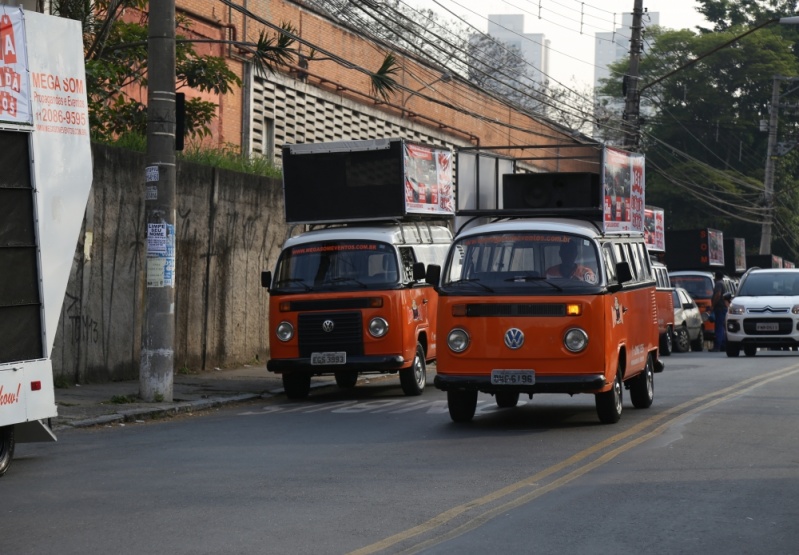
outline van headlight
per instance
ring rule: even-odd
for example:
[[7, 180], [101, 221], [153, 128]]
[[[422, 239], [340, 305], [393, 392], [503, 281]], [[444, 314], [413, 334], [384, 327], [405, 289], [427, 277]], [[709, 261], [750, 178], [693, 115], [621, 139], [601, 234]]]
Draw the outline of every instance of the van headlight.
[[575, 353], [583, 351], [588, 346], [588, 335], [582, 328], [571, 328], [564, 335], [563, 343], [567, 350]]
[[389, 326], [388, 322], [384, 318], [380, 317], [374, 317], [369, 323], [368, 330], [371, 335], [376, 338], [379, 338], [383, 336], [387, 333]]
[[460, 328], [456, 328], [449, 332], [447, 339], [447, 345], [453, 352], [460, 353], [464, 351], [468, 347], [470, 340], [468, 333], [464, 330]]
[[276, 335], [279, 340], [284, 342], [288, 341], [293, 338], [294, 332], [294, 327], [290, 322], [286, 321], [281, 321], [277, 326], [275, 331]]

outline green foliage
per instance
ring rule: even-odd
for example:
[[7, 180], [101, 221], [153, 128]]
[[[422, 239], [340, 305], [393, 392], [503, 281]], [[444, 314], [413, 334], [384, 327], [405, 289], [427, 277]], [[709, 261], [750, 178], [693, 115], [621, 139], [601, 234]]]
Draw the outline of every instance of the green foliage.
[[[767, 25], [741, 38], [756, 23], [767, 21], [776, 15], [764, 8], [766, 3], [726, 1], [720, 2], [700, 2], [720, 18], [713, 22], [716, 32], [670, 31], [658, 28], [650, 29], [648, 35], [649, 52], [641, 59], [639, 89], [642, 100], [642, 147], [647, 156], [647, 203], [665, 208], [668, 215], [667, 228], [712, 227], [723, 230], [726, 237], [745, 237], [749, 251], [759, 247], [761, 224], [766, 213], [763, 191], [763, 181], [768, 135], [759, 128], [760, 121], [768, 119], [774, 75], [799, 76], [799, 65], [796, 54], [797, 32], [793, 26]], [[797, 216], [792, 207], [797, 203], [797, 152], [778, 157], [775, 184], [776, 219], [774, 252], [795, 260], [799, 251], [793, 230], [797, 228]], [[797, 137], [797, 116], [781, 107], [777, 141], [788, 141]], [[600, 94], [621, 97], [620, 77], [605, 80]], [[796, 85], [783, 84], [783, 102], [797, 103]], [[630, 64], [625, 60], [611, 67], [611, 75], [625, 75]]]
[[375, 72], [370, 74], [372, 95], [381, 97], [385, 101], [389, 101], [390, 97], [397, 89], [397, 83], [393, 76], [397, 74], [400, 68], [394, 55], [389, 52], [384, 59], [379, 69]]
[[135, 395], [115, 395], [111, 397], [110, 402], [113, 404], [125, 404], [136, 403], [141, 400]]
[[[147, 11], [149, 3], [145, 0], [54, 0], [54, 13], [80, 21], [84, 30], [84, 46], [91, 136], [94, 141], [113, 143], [123, 136], [145, 136], [147, 131], [147, 110], [145, 96], [147, 84], [148, 60], [148, 26]], [[188, 38], [176, 31], [176, 91], [186, 88], [216, 94], [228, 94], [241, 86], [241, 81], [222, 57], [198, 54], [194, 46], [197, 40]], [[276, 64], [289, 64], [295, 54], [291, 47], [294, 41], [289, 35], [297, 32], [290, 24], [285, 22], [275, 38], [262, 33], [257, 43], [205, 40], [200, 42], [232, 43], [249, 53], [255, 67], [264, 70], [274, 71]], [[216, 116], [217, 104], [198, 98], [189, 98], [186, 103], [185, 129], [188, 137], [207, 137], [210, 133], [210, 123]], [[189, 19], [177, 16], [177, 28], [189, 32], [191, 23]], [[136, 13], [133, 8], [141, 14], [137, 21], [121, 20], [122, 13]]]

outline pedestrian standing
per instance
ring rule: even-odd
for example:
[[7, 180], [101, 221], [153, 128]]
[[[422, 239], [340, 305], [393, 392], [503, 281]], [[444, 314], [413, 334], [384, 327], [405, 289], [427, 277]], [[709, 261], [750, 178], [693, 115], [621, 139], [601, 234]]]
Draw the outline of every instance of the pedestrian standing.
[[727, 304], [724, 288], [724, 274], [718, 270], [715, 274], [715, 283], [711, 303], [714, 316], [714, 327], [715, 331], [712, 352], [722, 351], [726, 349], [726, 326]]

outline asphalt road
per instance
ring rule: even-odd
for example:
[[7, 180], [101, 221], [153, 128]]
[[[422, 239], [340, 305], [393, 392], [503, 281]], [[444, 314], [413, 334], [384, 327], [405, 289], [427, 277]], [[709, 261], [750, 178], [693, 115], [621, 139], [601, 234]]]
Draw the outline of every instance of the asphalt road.
[[444, 393], [429, 387], [421, 397], [403, 397], [397, 380], [378, 381], [347, 391], [329, 388], [298, 404], [279, 398], [155, 422], [61, 432], [58, 444], [19, 444], [13, 470], [0, 480], [0, 550], [4, 553], [226, 554], [451, 553], [612, 553], [795, 554], [799, 545], [799, 355], [763, 351], [754, 358], [729, 359], [718, 353], [675, 354], [667, 359], [667, 371], [655, 376], [655, 401], [651, 409], [635, 410], [626, 396], [622, 420], [613, 426], [598, 423], [592, 396], [539, 395], [513, 409], [497, 409], [491, 397], [481, 394], [475, 421], [463, 426], [450, 422]]

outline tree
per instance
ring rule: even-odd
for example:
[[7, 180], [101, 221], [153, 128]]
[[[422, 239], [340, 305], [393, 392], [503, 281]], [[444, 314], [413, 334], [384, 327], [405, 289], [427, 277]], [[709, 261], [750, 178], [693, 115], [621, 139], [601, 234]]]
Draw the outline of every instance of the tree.
[[[748, 27], [728, 26], [725, 21], [738, 21], [746, 11], [734, 10], [743, 3], [725, 2], [703, 2], [707, 5], [724, 5], [714, 26], [723, 30], [712, 32], [671, 31], [653, 28], [648, 39], [652, 49], [641, 61], [639, 87], [642, 103], [649, 102], [653, 112], [642, 124], [642, 144], [647, 157], [647, 202], [665, 208], [670, 215], [669, 228], [714, 227], [724, 230], [726, 235], [745, 238], [750, 248], [759, 245], [760, 224], [764, 214], [762, 181], [765, 163], [767, 136], [759, 130], [759, 122], [768, 118], [773, 75], [799, 75], [799, 65], [793, 52], [795, 31], [778, 26], [766, 27], [708, 56], [651, 87], [647, 84], [743, 34]], [[798, 183], [788, 168], [795, 168], [796, 153], [790, 153], [778, 163], [777, 198], [794, 205]], [[777, 236], [789, 237], [784, 231], [796, 227], [796, 217], [785, 210], [779, 210]], [[604, 81], [600, 94], [619, 96], [619, 81], [613, 79]], [[629, 64], [625, 59], [611, 67], [612, 74], [625, 75]], [[798, 253], [796, 244], [775, 244], [775, 251]], [[780, 123], [780, 129], [790, 128], [795, 124], [787, 113]], [[756, 17], [774, 17], [758, 10]]]
[[[132, 134], [144, 137], [146, 133], [146, 95], [143, 90], [147, 85], [148, 53], [147, 0], [57, 0], [53, 6], [54, 12], [61, 16], [81, 21], [84, 32], [84, 46], [91, 135], [94, 140], [109, 141], [124, 135]], [[241, 85], [240, 79], [228, 66], [225, 58], [198, 54], [194, 45], [203, 42], [227, 42], [190, 38], [191, 24], [189, 19], [182, 17], [177, 19], [176, 48], [176, 90], [187, 89], [224, 95]], [[291, 59], [294, 28], [285, 22], [281, 31], [272, 36], [262, 33], [256, 43], [234, 43], [249, 55], [255, 66], [263, 71], [274, 71], [275, 66]], [[209, 125], [215, 116], [216, 104], [199, 98], [191, 98], [186, 101], [185, 127], [187, 135], [203, 137], [210, 133]], [[129, 14], [138, 14], [135, 19]]]

